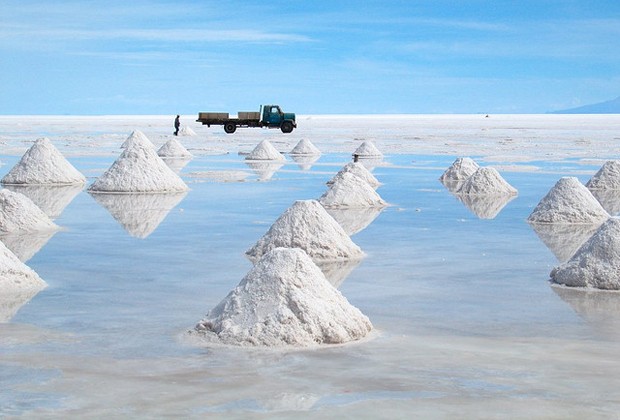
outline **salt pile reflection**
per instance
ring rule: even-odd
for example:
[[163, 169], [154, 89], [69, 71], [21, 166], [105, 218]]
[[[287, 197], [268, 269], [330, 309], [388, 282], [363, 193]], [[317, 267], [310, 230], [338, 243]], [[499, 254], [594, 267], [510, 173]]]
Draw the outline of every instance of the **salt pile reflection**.
[[80, 183], [75, 185], [6, 185], [5, 188], [14, 192], [23, 194], [36, 204], [46, 215], [52, 219], [58, 218], [64, 210], [84, 188]]
[[539, 238], [552, 252], [561, 263], [569, 260], [581, 246], [584, 243], [591, 237], [601, 224], [560, 224], [538, 223], [528, 223]]
[[267, 181], [271, 179], [274, 175], [284, 164], [279, 162], [267, 161], [263, 162], [259, 161], [246, 161], [245, 163], [252, 169], [260, 181]]
[[355, 235], [369, 226], [386, 207], [361, 207], [359, 208], [326, 208], [327, 213], [334, 218], [343, 229], [349, 236]]
[[516, 196], [504, 194], [498, 195], [479, 195], [459, 194], [455, 194], [458, 200], [462, 203], [474, 214], [481, 219], [494, 219], [509, 202], [516, 198]]
[[47, 242], [57, 233], [57, 229], [50, 231], [33, 232], [23, 233], [9, 233], [0, 235], [0, 239], [17, 257], [20, 261], [25, 262], [29, 260], [44, 247]]
[[104, 207], [125, 230], [132, 236], [139, 238], [145, 238], [155, 231], [171, 210], [181, 202], [187, 193], [153, 194], [100, 194], [91, 192], [91, 195], [97, 203]]

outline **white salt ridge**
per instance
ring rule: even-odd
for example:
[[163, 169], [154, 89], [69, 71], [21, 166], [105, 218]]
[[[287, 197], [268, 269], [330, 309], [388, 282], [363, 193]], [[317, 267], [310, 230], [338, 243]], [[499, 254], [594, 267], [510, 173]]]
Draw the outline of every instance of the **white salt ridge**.
[[85, 184], [86, 178], [69, 163], [60, 152], [56, 149], [48, 138], [40, 138], [25, 153], [20, 160], [2, 179], [2, 183], [7, 184]]
[[488, 167], [482, 167], [477, 169], [475, 173], [468, 178], [455, 193], [460, 194], [483, 195], [498, 195], [502, 194], [511, 195], [515, 195], [519, 192], [502, 178], [495, 168]]
[[371, 186], [363, 179], [349, 172], [342, 172], [334, 178], [334, 182], [326, 192], [319, 198], [319, 202], [326, 208], [344, 208], [383, 207], [388, 205]]
[[609, 218], [609, 215], [588, 189], [575, 177], [562, 177], [538, 204], [529, 216], [527, 220], [532, 223], [554, 223], [599, 224]]
[[620, 160], [615, 160], [611, 161], [607, 161], [591, 179], [586, 183], [586, 187], [591, 190], [620, 190]]
[[126, 149], [135, 146], [148, 147], [154, 150], [155, 146], [145, 134], [139, 130], [134, 130], [127, 138], [121, 146], [122, 149]]
[[321, 151], [309, 140], [305, 139], [301, 139], [294, 148], [290, 152], [291, 155], [320, 155]]
[[180, 136], [195, 136], [197, 135], [195, 131], [188, 126], [182, 126], [178, 134]]
[[168, 158], [185, 158], [192, 157], [192, 155], [176, 138], [172, 138], [160, 147], [160, 148], [157, 152], [158, 156]]
[[354, 151], [353, 155], [357, 155], [362, 158], [367, 157], [380, 158], [384, 156], [371, 141], [365, 141]]
[[44, 231], [54, 230], [59, 228], [51, 219], [28, 198], [22, 194], [13, 192], [3, 188], [0, 192], [0, 232], [7, 233]]
[[331, 180], [326, 183], [331, 186], [344, 172], [349, 172], [358, 177], [362, 179], [368, 183], [372, 188], [377, 189], [381, 184], [377, 179], [362, 163], [358, 162], [350, 162], [341, 169]]
[[279, 152], [275, 148], [268, 140], [263, 140], [246, 156], [245, 160], [263, 160], [284, 161], [286, 160], [284, 156]]
[[87, 189], [92, 192], [147, 192], [151, 193], [188, 191], [188, 187], [180, 177], [166, 165], [164, 161], [158, 156], [153, 148], [135, 144], [130, 147], [126, 147], [119, 157], [104, 174], [103, 174]]
[[468, 157], [461, 158], [457, 158], [447, 170], [443, 173], [439, 179], [442, 183], [447, 182], [452, 182], [465, 181], [471, 176], [479, 169], [479, 165], [472, 159]]
[[30, 290], [39, 290], [43, 288], [47, 285], [39, 276], [36, 272], [23, 263], [0, 241], [0, 296], [18, 293]]
[[586, 241], [569, 261], [553, 269], [551, 273], [551, 279], [556, 283], [574, 287], [580, 287], [610, 290], [620, 290], [620, 244], [620, 218], [610, 218], [603, 224], [599, 228], [590, 239]]
[[193, 333], [213, 343], [242, 346], [285, 346], [306, 347], [330, 344], [340, 344], [361, 339], [372, 330], [372, 325], [368, 318], [348, 302], [342, 294], [328, 282], [321, 271], [303, 250], [289, 248], [275, 248], [263, 256], [235, 288], [195, 326]]
[[277, 247], [298, 248], [303, 249], [315, 262], [352, 259], [361, 259], [365, 255], [362, 251], [350, 238], [339, 224], [330, 216], [319, 202], [315, 200], [301, 200], [296, 202], [283, 213], [274, 223], [268, 231], [246, 254], [253, 261], [257, 260], [272, 249]]

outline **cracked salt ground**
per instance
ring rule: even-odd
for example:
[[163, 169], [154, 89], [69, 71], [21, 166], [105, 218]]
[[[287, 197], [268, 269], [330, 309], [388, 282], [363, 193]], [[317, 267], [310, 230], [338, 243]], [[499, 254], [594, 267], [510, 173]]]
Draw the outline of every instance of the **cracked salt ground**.
[[[143, 417], [286, 418], [299, 415], [306, 417], [480, 417], [513, 418], [515, 413], [530, 418], [611, 418], [620, 410], [620, 367], [617, 363], [620, 341], [613, 322], [601, 323], [619, 317], [617, 301], [596, 295], [560, 293], [548, 283], [550, 270], [559, 262], [525, 219], [561, 176], [576, 176], [585, 183], [602, 165], [565, 160], [560, 176], [555, 163], [536, 162], [537, 172], [502, 169], [501, 163], [472, 156], [477, 162], [495, 167], [520, 193], [492, 219], [479, 219], [437, 181], [457, 156], [472, 155], [461, 150], [451, 155], [393, 155], [383, 146], [384, 163], [372, 172], [382, 184], [380, 194], [390, 205], [352, 238], [367, 256], [336, 282], [343, 296], [369, 318], [376, 332], [373, 337], [350, 344], [310, 350], [256, 350], [190, 346], [180, 337], [226, 296], [253, 267], [244, 254], [295, 200], [317, 199], [325, 192], [325, 185], [350, 159], [353, 146], [339, 151], [325, 150], [324, 131], [311, 139], [324, 153], [308, 171], [288, 159], [269, 181], [259, 183], [240, 155], [210, 156], [198, 154], [179, 174], [191, 189], [158, 223], [147, 237], [134, 237], [85, 191], [78, 193], [54, 220], [62, 228], [27, 262], [49, 286], [7, 308], [7, 320], [0, 324], [0, 404], [2, 415], [19, 417], [116, 416]], [[125, 135], [117, 137], [114, 150], [99, 157], [66, 155], [90, 183], [113, 163]], [[240, 182], [196, 182], [185, 174], [210, 171], [242, 171], [250, 175]], [[1, 157], [5, 174], [25, 150]], [[160, 137], [147, 133], [157, 146], [164, 143]], [[371, 136], [382, 147], [382, 136]]]

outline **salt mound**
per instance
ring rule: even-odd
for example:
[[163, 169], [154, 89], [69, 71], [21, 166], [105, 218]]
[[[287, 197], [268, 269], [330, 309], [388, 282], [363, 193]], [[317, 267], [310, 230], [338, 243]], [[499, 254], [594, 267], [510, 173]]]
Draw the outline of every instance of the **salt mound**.
[[188, 126], [182, 126], [178, 134], [180, 136], [195, 136], [197, 135], [195, 131]]
[[320, 155], [321, 151], [309, 140], [301, 139], [294, 148], [290, 152], [291, 155]]
[[354, 259], [360, 259], [365, 255], [362, 251], [350, 238], [338, 223], [330, 216], [319, 202], [315, 200], [301, 200], [296, 202], [283, 213], [274, 223], [268, 231], [246, 254], [251, 260], [257, 260], [273, 248], [281, 247], [296, 248], [302, 249], [315, 261]]
[[245, 159], [248, 160], [265, 160], [286, 161], [285, 157], [279, 152], [275, 148], [268, 140], [261, 141]]
[[13, 192], [3, 188], [0, 192], [0, 232], [7, 233], [41, 231], [58, 229], [58, 226], [40, 209], [28, 198], [22, 194]]
[[54, 146], [48, 138], [40, 138], [25, 153], [17, 164], [3, 177], [1, 182], [5, 184], [83, 184], [87, 181], [84, 176], [72, 166]]
[[167, 166], [165, 162], [158, 156], [153, 148], [135, 144], [131, 147], [126, 147], [124, 151], [108, 170], [97, 179], [87, 190], [94, 192], [147, 192], [151, 193], [168, 192], [179, 192], [188, 190], [187, 186], [181, 178]]
[[41, 279], [35, 271], [31, 269], [23, 263], [0, 241], [0, 294], [5, 295], [19, 293], [28, 290], [39, 290], [45, 287], [46, 283]]
[[609, 215], [586, 187], [575, 177], [562, 177], [538, 204], [529, 216], [527, 220], [532, 223], [565, 223], [588, 224], [601, 223], [607, 219]]
[[479, 165], [472, 159], [468, 157], [462, 158], [457, 158], [447, 170], [443, 173], [439, 179], [443, 183], [448, 182], [461, 181], [465, 181], [479, 169]]
[[376, 147], [371, 141], [364, 141], [355, 151], [352, 155], [357, 155], [362, 158], [367, 157], [383, 157], [383, 155]]
[[367, 182], [374, 189], [378, 188], [381, 184], [377, 179], [362, 163], [358, 162], [350, 162], [341, 169], [331, 180], [326, 183], [331, 186], [344, 172], [349, 172], [361, 178]]
[[586, 187], [591, 190], [620, 190], [620, 160], [616, 160], [612, 161], [607, 161], [591, 179], [586, 183]]
[[574, 287], [582, 287], [612, 290], [620, 290], [620, 252], [620, 218], [611, 218], [602, 224], [590, 239], [586, 241], [569, 261], [553, 269], [551, 273], [551, 279], [556, 283]]
[[489, 167], [482, 167], [477, 169], [475, 173], [468, 178], [456, 192], [458, 194], [487, 195], [497, 195], [502, 194], [515, 195], [519, 192], [503, 179], [496, 169]]
[[138, 130], [134, 130], [127, 138], [121, 146], [122, 149], [126, 149], [135, 146], [148, 147], [154, 150], [155, 148], [154, 144], [147, 138], [145, 134]]
[[235, 288], [195, 326], [194, 333], [210, 342], [241, 346], [289, 346], [306, 347], [321, 344], [340, 344], [361, 339], [371, 331], [372, 325], [367, 317], [349, 303], [343, 295], [327, 281], [321, 271], [301, 249], [275, 248], [264, 255]]
[[183, 158], [192, 157], [192, 155], [177, 139], [173, 138], [160, 147], [157, 153], [159, 157], [174, 158]]
[[335, 181], [327, 191], [318, 200], [325, 208], [348, 207], [354, 208], [367, 207], [383, 207], [388, 205], [371, 186], [363, 179], [349, 172], [344, 172], [335, 177]]

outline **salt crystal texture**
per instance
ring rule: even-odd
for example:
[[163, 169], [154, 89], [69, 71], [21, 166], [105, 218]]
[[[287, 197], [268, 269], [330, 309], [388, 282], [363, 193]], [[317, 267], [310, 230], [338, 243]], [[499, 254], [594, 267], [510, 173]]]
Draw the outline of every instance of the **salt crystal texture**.
[[126, 147], [119, 157], [104, 174], [103, 174], [87, 189], [92, 192], [129, 192], [133, 193], [140, 192], [158, 193], [163, 192], [181, 192], [189, 189], [181, 178], [167, 166], [165, 162], [158, 156], [153, 148], [135, 144], [131, 147]]
[[172, 138], [163, 145], [160, 148], [157, 153], [159, 157], [174, 158], [185, 158], [192, 157], [192, 154], [176, 139]]
[[556, 283], [574, 287], [581, 287], [611, 290], [620, 290], [620, 218], [610, 218], [603, 224], [598, 229], [591, 238], [586, 241], [569, 261], [553, 269], [551, 273], [551, 279]]
[[4, 295], [7, 294], [20, 292], [28, 290], [39, 290], [45, 287], [46, 283], [42, 280], [36, 272], [23, 263], [0, 241], [0, 294]]
[[180, 136], [195, 136], [197, 135], [195, 131], [188, 126], [182, 126], [178, 134]]
[[156, 149], [154, 145], [146, 135], [142, 132], [138, 130], [134, 130], [127, 138], [121, 146], [122, 149], [126, 149], [135, 146], [148, 147], [152, 149]]
[[481, 167], [476, 170], [460, 187], [456, 192], [457, 194], [488, 195], [498, 194], [515, 195], [518, 193], [516, 189], [503, 179], [496, 169], [489, 167]]
[[554, 223], [599, 224], [609, 218], [609, 215], [588, 189], [575, 177], [562, 177], [538, 204], [529, 216], [527, 220], [532, 223]]
[[9, 233], [24, 232], [47, 231], [60, 228], [40, 209], [28, 198], [22, 194], [13, 192], [3, 188], [0, 192], [0, 232]]
[[586, 187], [591, 190], [620, 190], [620, 160], [615, 160], [611, 161], [607, 161], [591, 179], [586, 183]]
[[333, 208], [348, 207], [352, 208], [371, 207], [383, 207], [388, 205], [371, 186], [363, 179], [349, 172], [343, 172], [335, 178], [334, 182], [328, 190], [319, 198], [319, 202], [326, 208]]
[[354, 151], [353, 155], [357, 155], [362, 158], [369, 157], [376, 158], [380, 158], [384, 156], [371, 141], [365, 141]]
[[326, 183], [331, 186], [344, 172], [349, 172], [361, 178], [367, 182], [372, 188], [377, 189], [381, 184], [377, 179], [362, 163], [358, 162], [350, 162], [341, 169], [331, 180]]
[[465, 181], [479, 169], [479, 165], [472, 159], [468, 157], [463, 157], [461, 158], [457, 158], [447, 170], [443, 173], [439, 179], [442, 183], [449, 182], [454, 182]]
[[301, 249], [275, 248], [263, 256], [235, 288], [197, 324], [192, 333], [214, 343], [243, 346], [286, 346], [305, 347], [328, 344], [340, 344], [361, 339], [372, 330], [372, 325], [368, 318], [348, 302], [346, 298], [328, 282], [322, 272]]
[[263, 140], [254, 148], [250, 154], [246, 156], [245, 160], [263, 160], [286, 161], [285, 157], [279, 152], [275, 148], [268, 140]]
[[321, 151], [309, 140], [305, 139], [301, 139], [297, 144], [290, 152], [291, 155], [320, 155]]
[[268, 231], [246, 254], [252, 260], [257, 260], [270, 250], [278, 247], [299, 248], [304, 250], [315, 262], [322, 261], [353, 259], [360, 259], [365, 255], [362, 251], [350, 238], [339, 224], [330, 216], [319, 202], [315, 200], [301, 200], [296, 202], [283, 213], [274, 223]]
[[2, 184], [85, 184], [86, 178], [69, 163], [60, 152], [56, 149], [48, 138], [40, 138], [25, 153], [20, 160], [2, 179]]

